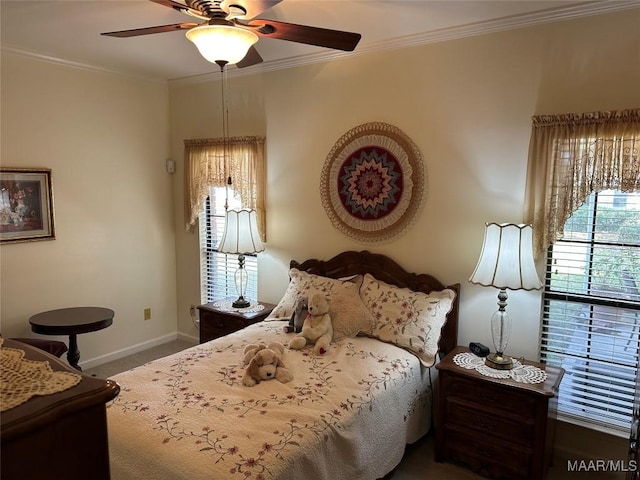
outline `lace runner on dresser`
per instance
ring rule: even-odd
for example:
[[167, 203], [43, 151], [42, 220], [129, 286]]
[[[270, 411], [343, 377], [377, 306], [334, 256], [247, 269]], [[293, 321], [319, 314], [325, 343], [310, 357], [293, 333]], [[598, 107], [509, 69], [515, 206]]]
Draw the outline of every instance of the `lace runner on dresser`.
[[454, 356], [453, 360], [456, 365], [466, 369], [474, 369], [482, 375], [494, 378], [511, 379], [517, 382], [533, 384], [544, 382], [547, 378], [547, 373], [543, 370], [537, 367], [530, 365], [524, 365], [519, 361], [513, 358], [513, 368], [509, 370], [499, 370], [491, 368], [485, 365], [484, 359], [470, 352], [462, 352]]
[[0, 337], [0, 411], [3, 412], [22, 404], [37, 395], [49, 395], [66, 390], [80, 383], [81, 375], [71, 372], [53, 371], [47, 361], [35, 361], [24, 358], [25, 352], [19, 349], [3, 347], [4, 340]]

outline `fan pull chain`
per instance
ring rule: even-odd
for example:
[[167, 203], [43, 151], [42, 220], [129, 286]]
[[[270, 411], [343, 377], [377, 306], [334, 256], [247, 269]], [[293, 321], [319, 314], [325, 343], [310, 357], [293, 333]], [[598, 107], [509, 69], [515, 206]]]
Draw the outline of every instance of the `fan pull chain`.
[[[230, 168], [229, 153], [229, 138], [228, 115], [227, 86], [227, 73], [225, 67], [228, 63], [222, 59], [215, 62], [220, 67], [221, 75], [221, 93], [222, 115], [223, 143], [223, 160], [225, 173], [228, 174]], [[229, 188], [231, 184], [231, 177], [229, 174], [228, 177], [227, 184], [225, 188], [225, 212], [228, 208]]]

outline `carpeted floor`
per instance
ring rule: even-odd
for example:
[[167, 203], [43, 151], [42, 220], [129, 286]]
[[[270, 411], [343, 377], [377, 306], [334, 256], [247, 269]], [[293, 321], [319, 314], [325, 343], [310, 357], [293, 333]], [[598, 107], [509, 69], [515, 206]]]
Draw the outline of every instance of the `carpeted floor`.
[[[445, 463], [438, 463], [433, 460], [433, 435], [429, 434], [419, 442], [407, 448], [403, 459], [391, 478], [395, 480], [423, 480], [427, 479], [444, 480], [476, 480], [484, 478], [472, 472], [461, 466]], [[182, 350], [193, 344], [180, 340], [176, 340], [127, 357], [86, 370], [84, 374], [105, 378], [146, 363], [157, 358], [163, 357]], [[566, 460], [557, 458], [547, 475], [546, 480], [556, 480], [575, 479], [577, 474], [581, 480], [600, 479], [624, 479], [624, 473], [610, 474], [583, 472], [568, 472]]]

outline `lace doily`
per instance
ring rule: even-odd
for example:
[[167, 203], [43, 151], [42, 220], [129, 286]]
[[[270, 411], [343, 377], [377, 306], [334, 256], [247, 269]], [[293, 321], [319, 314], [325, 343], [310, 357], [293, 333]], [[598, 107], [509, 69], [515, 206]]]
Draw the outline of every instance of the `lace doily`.
[[264, 309], [264, 305], [255, 302], [251, 302], [249, 307], [243, 308], [237, 308], [232, 305], [235, 300], [228, 299], [224, 299], [213, 303], [214, 307], [227, 312], [250, 313], [254, 313], [262, 311]]
[[530, 365], [524, 365], [519, 361], [513, 358], [513, 368], [508, 370], [500, 370], [491, 368], [485, 365], [484, 359], [470, 352], [462, 352], [454, 356], [453, 360], [456, 365], [466, 369], [474, 369], [482, 375], [494, 378], [511, 379], [517, 382], [533, 384], [544, 382], [547, 378], [547, 373], [543, 370], [537, 367]]
[[0, 338], [0, 376], [2, 380], [0, 384], [0, 411], [5, 411], [20, 405], [36, 395], [49, 395], [66, 390], [78, 384], [81, 380], [81, 376], [75, 373], [58, 371], [53, 371], [48, 362], [24, 359], [25, 351], [18, 349], [3, 347], [4, 340]]

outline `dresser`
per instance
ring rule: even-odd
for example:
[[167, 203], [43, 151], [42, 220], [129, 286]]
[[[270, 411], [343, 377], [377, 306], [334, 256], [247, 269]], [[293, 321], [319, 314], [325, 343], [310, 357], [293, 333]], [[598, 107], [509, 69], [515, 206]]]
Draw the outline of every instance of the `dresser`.
[[252, 324], [263, 320], [268, 317], [271, 312], [275, 307], [274, 304], [259, 302], [264, 307], [258, 311], [253, 311], [249, 309], [240, 310], [227, 308], [219, 306], [229, 304], [235, 299], [229, 298], [198, 306], [200, 325], [200, 343], [202, 343], [235, 332]]
[[[106, 414], [105, 404], [117, 396], [120, 389], [116, 382], [81, 375], [80, 383], [59, 393], [33, 397], [24, 403], [3, 412], [0, 417], [1, 456], [0, 475], [3, 480], [24, 479], [34, 480], [71, 479], [93, 479], [106, 480], [110, 478]], [[47, 361], [52, 370], [79, 373], [52, 355], [26, 344], [5, 338], [3, 347], [23, 350], [25, 359], [41, 362]]]
[[453, 361], [454, 356], [461, 352], [468, 352], [467, 348], [457, 347], [436, 366], [438, 373], [438, 391], [436, 399], [436, 429], [435, 460], [441, 462], [448, 461], [462, 463], [479, 474], [496, 479], [543, 479], [553, 458], [553, 452], [558, 391], [564, 370], [525, 360], [524, 364], [533, 365], [546, 371], [547, 379], [543, 383], [531, 384], [522, 383], [509, 379], [498, 379], [482, 375], [475, 370], [462, 368]]

